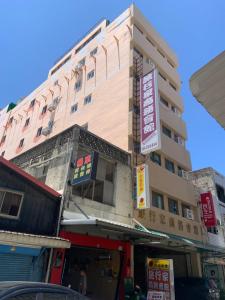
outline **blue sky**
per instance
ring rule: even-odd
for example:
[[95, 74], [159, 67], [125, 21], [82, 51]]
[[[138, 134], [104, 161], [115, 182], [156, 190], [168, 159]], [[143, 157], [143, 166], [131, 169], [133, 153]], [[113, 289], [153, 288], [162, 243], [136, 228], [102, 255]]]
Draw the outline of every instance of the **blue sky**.
[[[29, 93], [45, 80], [49, 69], [60, 56], [69, 48], [92, 26], [103, 17], [112, 20], [132, 3], [126, 0], [113, 0], [109, 1], [97, 0], [0, 0], [0, 107], [4, 107], [7, 103], [16, 101]], [[191, 154], [193, 169], [211, 166], [225, 175], [225, 132], [217, 123], [192, 96], [189, 87], [189, 78], [197, 70], [215, 56], [224, 50], [225, 32], [225, 20], [224, 16], [225, 6], [225, 0], [159, 0], [155, 1], [145, 0], [138, 0], [134, 2], [176, 53], [180, 62], [179, 70], [182, 81], [182, 95], [184, 99], [185, 107], [184, 119], [187, 123], [188, 135], [188, 141], [187, 146]]]

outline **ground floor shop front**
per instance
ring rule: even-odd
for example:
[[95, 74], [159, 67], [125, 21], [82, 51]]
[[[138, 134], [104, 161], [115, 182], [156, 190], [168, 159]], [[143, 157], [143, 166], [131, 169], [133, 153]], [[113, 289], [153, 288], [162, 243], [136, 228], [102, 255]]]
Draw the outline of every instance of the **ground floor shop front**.
[[[66, 250], [60, 249], [54, 252], [53, 259], [53, 265], [51, 275], [51, 282], [53, 283], [62, 284], [84, 293], [92, 300], [105, 300], [124, 299], [124, 278], [130, 276], [131, 252], [131, 246], [130, 242], [95, 236], [84, 235], [79, 233], [62, 231], [60, 235], [71, 242], [71, 248]], [[85, 290], [83, 292], [83, 285]]]
[[[149, 281], [147, 269], [147, 259], [172, 260], [172, 264], [173, 268], [172, 272], [174, 279], [172, 286], [178, 278], [197, 277], [202, 277], [201, 266], [201, 259], [199, 253], [196, 251], [188, 251], [184, 249], [177, 247], [166, 248], [154, 246], [146, 245], [134, 245], [134, 283], [140, 286], [146, 295], [149, 288]], [[158, 286], [154, 286], [154, 290], [164, 290]], [[157, 284], [157, 278], [151, 278], [151, 280]], [[158, 274], [157, 276], [161, 276], [162, 273]], [[164, 281], [164, 287], [167, 286]]]

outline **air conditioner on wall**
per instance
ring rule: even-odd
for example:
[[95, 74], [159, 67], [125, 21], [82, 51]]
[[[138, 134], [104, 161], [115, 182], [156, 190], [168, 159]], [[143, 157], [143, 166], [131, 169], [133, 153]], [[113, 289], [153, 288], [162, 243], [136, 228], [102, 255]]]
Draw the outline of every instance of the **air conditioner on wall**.
[[52, 130], [53, 125], [53, 121], [49, 121], [48, 124], [48, 126], [42, 129], [42, 135], [46, 136], [50, 134]]
[[188, 208], [184, 209], [184, 217], [190, 220], [193, 220], [194, 219], [193, 215], [193, 211], [190, 209], [186, 209]]
[[57, 106], [60, 100], [59, 97], [57, 97], [49, 104], [48, 109], [51, 113], [53, 111], [57, 108]]

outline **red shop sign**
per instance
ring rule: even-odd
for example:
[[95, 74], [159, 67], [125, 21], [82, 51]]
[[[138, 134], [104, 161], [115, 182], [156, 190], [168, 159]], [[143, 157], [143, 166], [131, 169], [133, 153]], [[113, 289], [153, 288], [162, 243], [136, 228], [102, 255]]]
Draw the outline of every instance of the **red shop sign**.
[[208, 193], [203, 193], [200, 195], [201, 197], [202, 218], [204, 223], [206, 227], [213, 227], [217, 225], [217, 224], [214, 207], [213, 200], [211, 192], [206, 192]]

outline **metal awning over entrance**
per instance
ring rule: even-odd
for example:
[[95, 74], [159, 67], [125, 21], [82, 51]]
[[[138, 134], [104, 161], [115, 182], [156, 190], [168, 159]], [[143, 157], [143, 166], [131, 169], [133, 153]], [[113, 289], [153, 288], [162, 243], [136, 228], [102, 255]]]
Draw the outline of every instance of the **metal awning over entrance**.
[[16, 232], [6, 231], [0, 230], [0, 245], [20, 246], [24, 247], [39, 248], [70, 248], [70, 242], [67, 240], [57, 237], [53, 237], [45, 236], [30, 234]]
[[61, 223], [64, 230], [75, 231], [91, 234], [95, 235], [96, 234], [105, 235], [110, 234], [120, 236], [122, 239], [134, 241], [136, 240], [149, 241], [157, 241], [170, 238], [167, 234], [149, 230], [145, 231], [138, 228], [134, 225], [130, 225], [126, 224], [99, 218], [90, 217], [89, 219], [64, 219]]
[[174, 250], [188, 252], [192, 251], [196, 251], [204, 253], [208, 256], [216, 255], [218, 257], [225, 256], [225, 249], [220, 249], [216, 248], [211, 245], [194, 240], [189, 239], [185, 237], [164, 233], [158, 231], [146, 229], [141, 223], [134, 219], [132, 219], [133, 225], [130, 225], [100, 218], [93, 217], [85, 218], [71, 218], [73, 214], [71, 214], [70, 218], [62, 220], [61, 224], [63, 230], [80, 233], [87, 234], [95, 236], [108, 236], [130, 241], [137, 245], [145, 245], [157, 247], [162, 248], [169, 248]]

